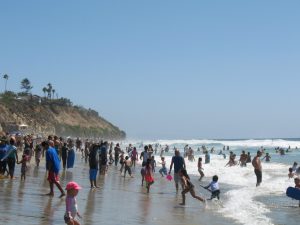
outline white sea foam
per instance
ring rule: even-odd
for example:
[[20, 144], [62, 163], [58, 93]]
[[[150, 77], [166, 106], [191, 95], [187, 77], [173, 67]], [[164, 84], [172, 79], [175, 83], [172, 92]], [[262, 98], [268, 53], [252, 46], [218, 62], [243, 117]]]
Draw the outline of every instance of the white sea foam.
[[[211, 155], [211, 164], [204, 164], [204, 170], [205, 176], [210, 178], [214, 175], [219, 175], [219, 182], [222, 184], [234, 185], [233, 189], [225, 193], [222, 192], [223, 205], [224, 207], [218, 209], [219, 214], [220, 213], [225, 217], [232, 218], [240, 223], [248, 225], [264, 225], [273, 224], [271, 220], [267, 215], [270, 211], [265, 204], [257, 201], [257, 197], [261, 196], [276, 195], [282, 195], [285, 191], [287, 187], [293, 185], [292, 180], [287, 180], [287, 174], [288, 166], [276, 163], [263, 163], [263, 182], [260, 187], [256, 188], [255, 186], [256, 182], [256, 178], [251, 165], [242, 168], [238, 166], [230, 167], [224, 167], [228, 160], [224, 160], [222, 156], [215, 155]], [[197, 162], [190, 162], [186, 162], [188, 172], [189, 174], [199, 176], [197, 168]], [[171, 156], [167, 156], [166, 159], [168, 167], [170, 164]], [[201, 189], [197, 188], [201, 192], [205, 193]], [[273, 177], [275, 173], [277, 177]]]
[[[281, 147], [286, 148], [290, 146], [291, 148], [300, 147], [300, 141], [289, 140], [279, 139], [269, 139], [257, 140], [253, 139], [245, 140], [216, 140], [202, 139], [196, 140], [198, 139], [193, 139], [191, 140], [163, 140], [149, 141], [145, 141], [142, 143], [147, 144], [158, 143], [162, 145], [179, 145], [184, 144], [195, 145], [199, 145], [218, 144], [232, 147], [236, 146], [241, 147], [262, 147], [260, 146], [269, 147]], [[126, 142], [130, 142], [129, 140]]]
[[[283, 196], [288, 186], [293, 186], [293, 180], [287, 179], [288, 165], [277, 163], [263, 163], [263, 181], [260, 187], [256, 188], [256, 177], [254, 173], [252, 165], [242, 168], [238, 166], [230, 167], [224, 167], [227, 162], [222, 156], [212, 154], [210, 164], [204, 164], [204, 172], [206, 177], [210, 180], [213, 175], [218, 175], [222, 190], [222, 183], [233, 187], [227, 193], [221, 192], [224, 207], [216, 209], [225, 217], [231, 218], [242, 224], [250, 225], [263, 225], [274, 224], [268, 214], [271, 210], [263, 203], [257, 200], [261, 196], [272, 196], [276, 195]], [[258, 148], [262, 146], [267, 147], [286, 147], [290, 146], [291, 148], [300, 147], [300, 141], [294, 141], [278, 139], [275, 140], [268, 139], [264, 140], [172, 140], [144, 141], [143, 144], [149, 144], [158, 143], [162, 145], [170, 145], [183, 147], [185, 144], [192, 145], [223, 145], [233, 147], [232, 149], [241, 149], [245, 147], [257, 147]], [[197, 161], [193, 162], [186, 161], [188, 174], [199, 176], [197, 165]], [[167, 166], [170, 166], [171, 156], [166, 156]], [[196, 186], [196, 189], [202, 193], [206, 193], [207, 197], [208, 197], [207, 193]], [[197, 184], [197, 181], [192, 181], [196, 184]], [[201, 156], [204, 160], [204, 155]]]

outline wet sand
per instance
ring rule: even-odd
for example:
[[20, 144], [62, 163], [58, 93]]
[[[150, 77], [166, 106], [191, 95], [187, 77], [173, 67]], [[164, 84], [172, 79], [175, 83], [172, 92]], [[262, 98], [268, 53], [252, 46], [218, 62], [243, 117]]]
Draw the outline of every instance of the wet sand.
[[[87, 164], [77, 156], [75, 168], [66, 171], [60, 170], [61, 182], [63, 187], [71, 180], [78, 182], [82, 187], [77, 198], [79, 211], [83, 218], [78, 220], [83, 224], [90, 225], [94, 224], [117, 225], [130, 224], [134, 225], [138, 224], [177, 225], [185, 224], [189, 225], [222, 224], [233, 224], [234, 222], [221, 216], [220, 214], [214, 212], [215, 205], [211, 204], [205, 205], [187, 194], [185, 207], [178, 206], [181, 201], [181, 194], [176, 194], [174, 184], [161, 177], [157, 171], [155, 175], [155, 184], [152, 186], [149, 194], [146, 193], [146, 188], [141, 186], [140, 166], [138, 165], [133, 172], [134, 178], [126, 177], [125, 180], [115, 166], [109, 166], [108, 175], [104, 176], [99, 176], [97, 181], [100, 188], [91, 190], [89, 182], [88, 173], [89, 169]], [[60, 194], [59, 190], [55, 187], [55, 195], [53, 198], [43, 195], [49, 192], [49, 185], [46, 179], [46, 172], [43, 160], [39, 168], [35, 167], [33, 161], [28, 169], [26, 181], [20, 181], [20, 165], [16, 165], [16, 174], [17, 178], [13, 180], [5, 179], [0, 180], [0, 224], [17, 224], [21, 225], [38, 224], [64, 224], [63, 216], [65, 211], [65, 199], [57, 198]], [[202, 192], [207, 198], [210, 195], [196, 186], [196, 193]], [[197, 184], [196, 177], [192, 178], [194, 184]]]

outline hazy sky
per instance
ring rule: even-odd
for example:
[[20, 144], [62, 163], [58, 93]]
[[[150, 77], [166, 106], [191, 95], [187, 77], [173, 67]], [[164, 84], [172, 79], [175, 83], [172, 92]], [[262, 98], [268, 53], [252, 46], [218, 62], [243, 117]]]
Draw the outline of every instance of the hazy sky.
[[[249, 1], [199, 1], [179, 1], [171, 0], [143, 1], [139, 0], [73, 1], [14, 1], [0, 1], [0, 75], [9, 74], [8, 89], [18, 91], [22, 78], [28, 78], [34, 87], [33, 93], [43, 95], [42, 88], [50, 81], [60, 96], [69, 98], [76, 104], [95, 109], [105, 118], [127, 132], [129, 138], [163, 139], [212, 138], [253, 138], [276, 137], [300, 137], [300, 106], [299, 102], [300, 90], [300, 1], [253, 0]], [[4, 90], [4, 80], [0, 79], [0, 89]]]

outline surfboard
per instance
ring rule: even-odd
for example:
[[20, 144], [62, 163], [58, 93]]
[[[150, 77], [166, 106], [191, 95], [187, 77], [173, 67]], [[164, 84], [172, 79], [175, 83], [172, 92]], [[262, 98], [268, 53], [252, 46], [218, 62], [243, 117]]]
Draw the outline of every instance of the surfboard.
[[300, 200], [300, 190], [299, 188], [289, 187], [288, 189], [287, 187], [286, 195], [291, 198], [298, 200]]
[[72, 150], [68, 151], [67, 162], [67, 168], [72, 168], [74, 167], [75, 157], [75, 152], [72, 148]]

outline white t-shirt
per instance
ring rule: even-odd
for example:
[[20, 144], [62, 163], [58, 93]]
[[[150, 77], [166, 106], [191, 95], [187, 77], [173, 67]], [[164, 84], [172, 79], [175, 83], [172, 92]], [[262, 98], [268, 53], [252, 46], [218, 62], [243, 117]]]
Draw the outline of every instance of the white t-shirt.
[[219, 185], [217, 181], [212, 181], [210, 184], [210, 188], [212, 192], [218, 190], [219, 190]]

